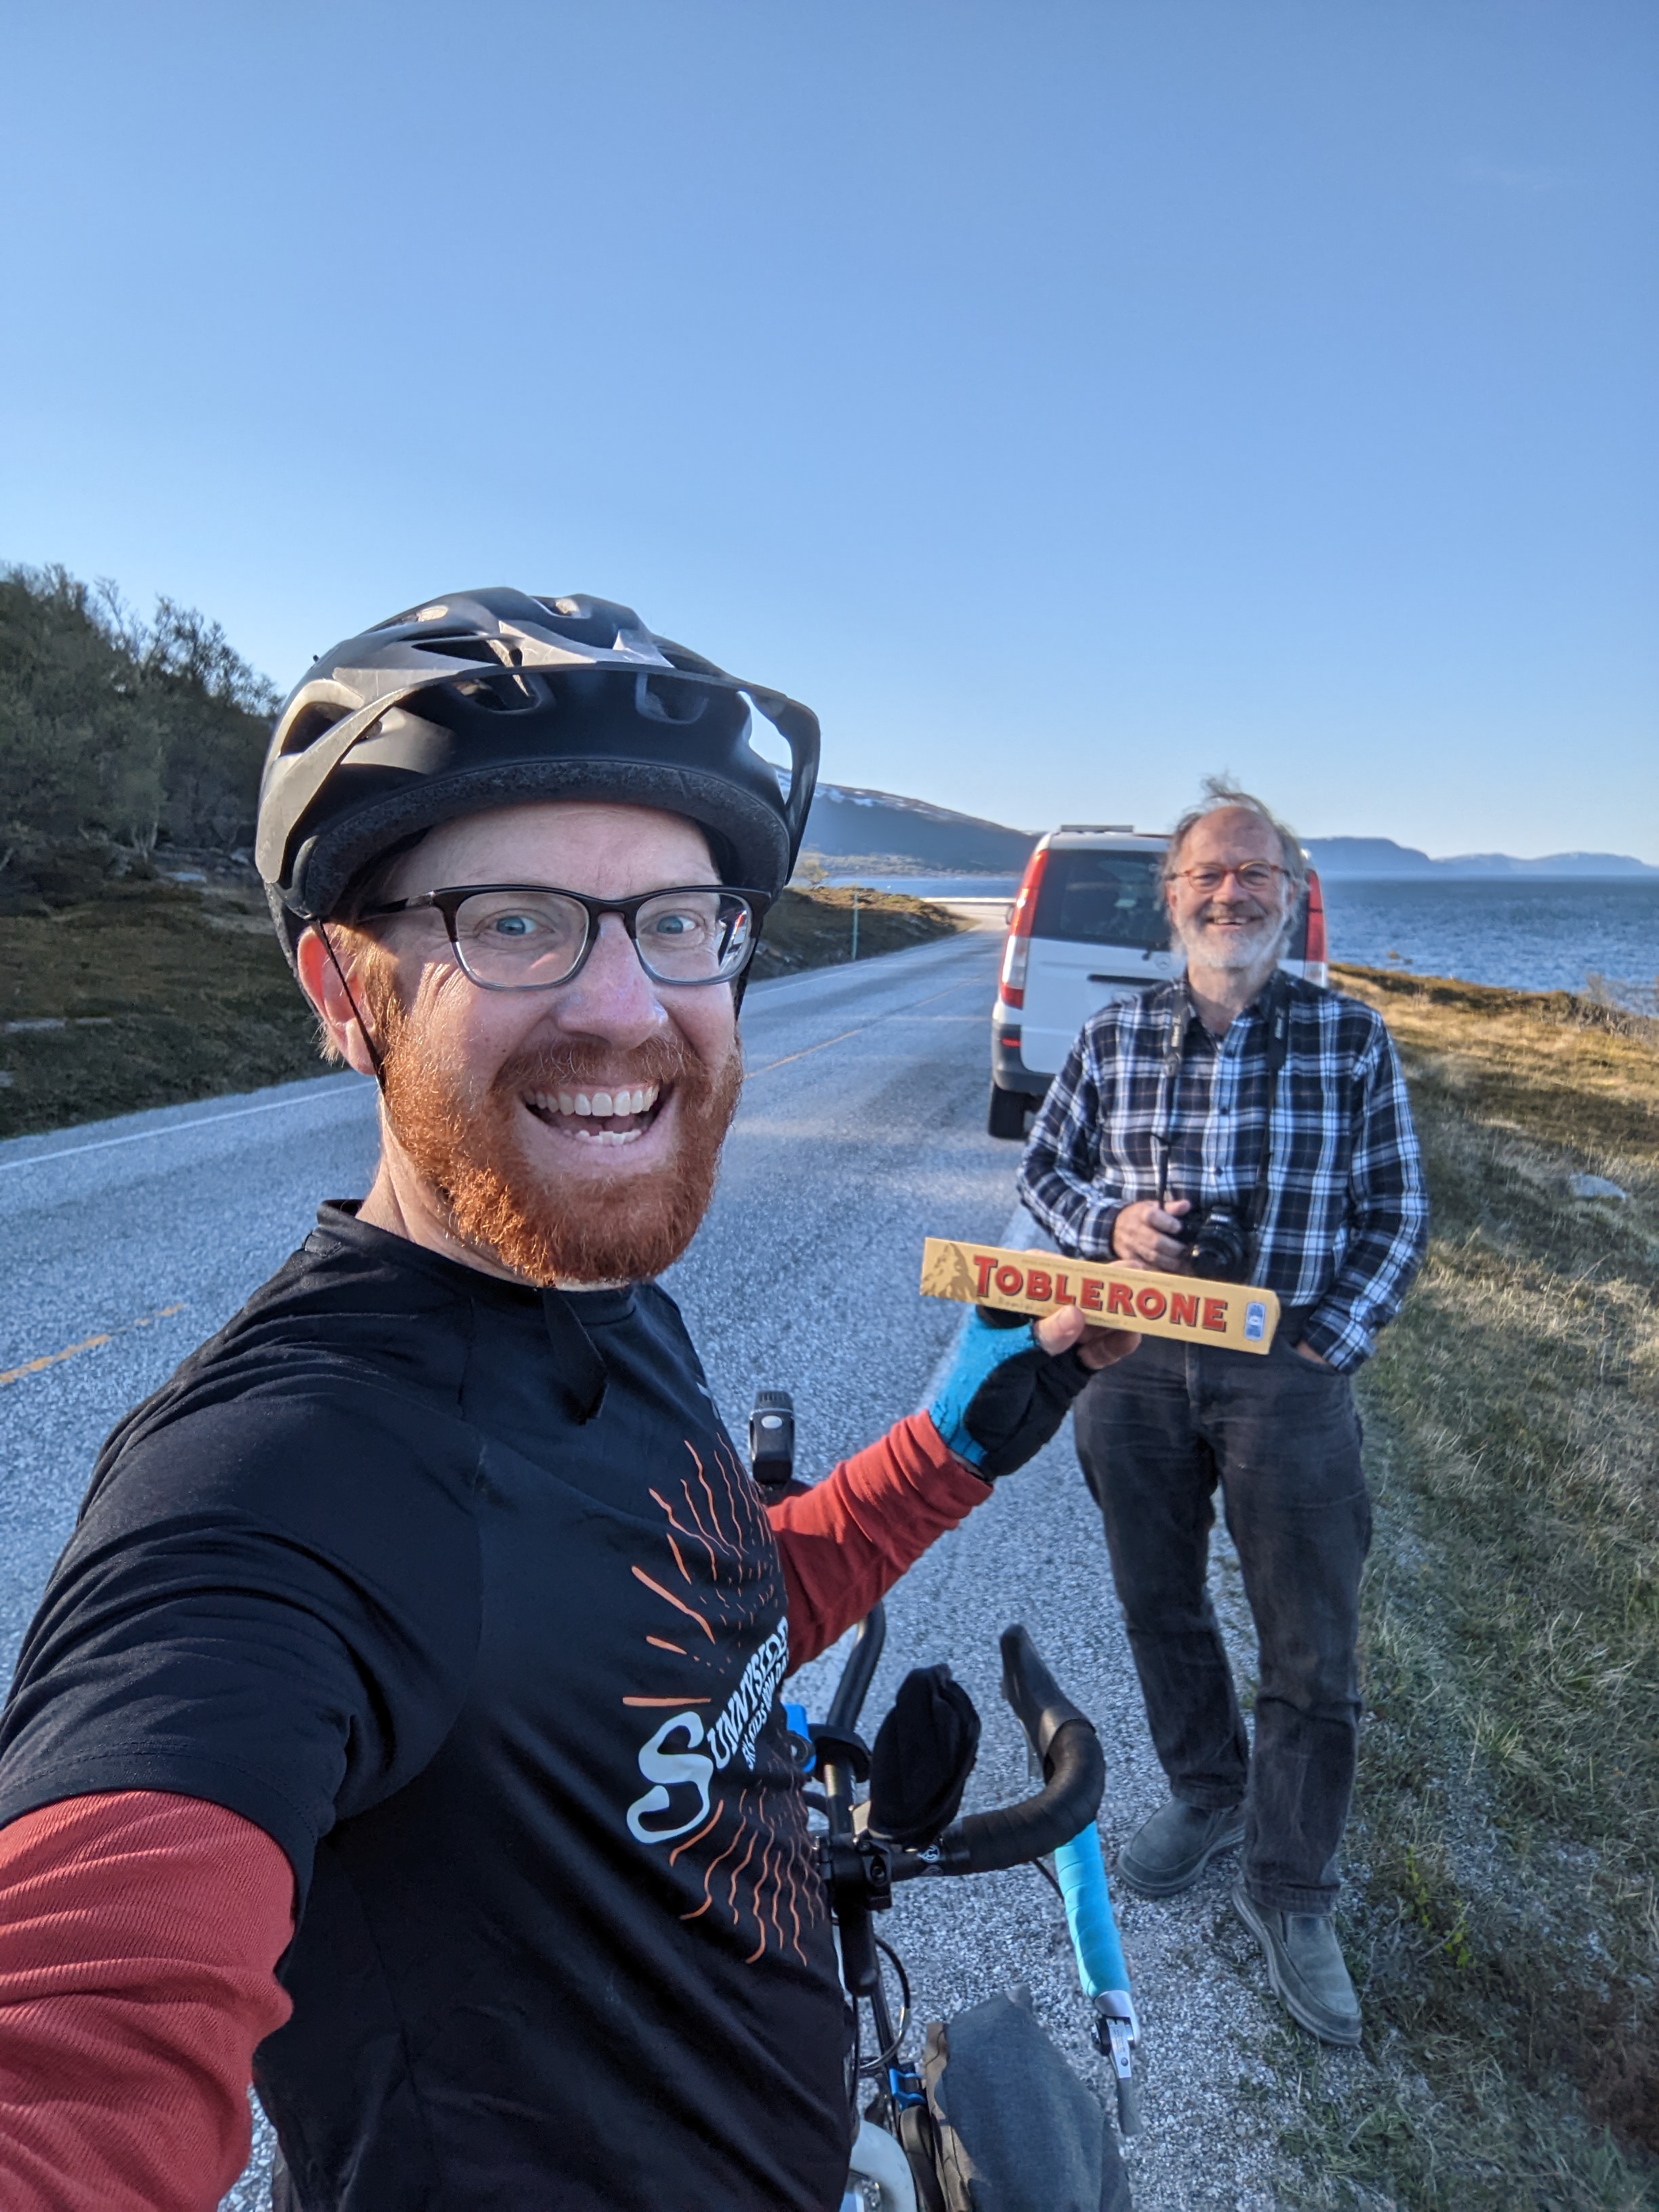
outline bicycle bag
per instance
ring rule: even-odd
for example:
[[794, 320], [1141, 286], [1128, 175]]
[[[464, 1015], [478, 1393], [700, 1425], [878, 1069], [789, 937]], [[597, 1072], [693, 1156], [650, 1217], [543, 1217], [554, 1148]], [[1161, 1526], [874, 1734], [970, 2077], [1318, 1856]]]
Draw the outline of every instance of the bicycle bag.
[[1098, 2100], [1074, 2073], [1033, 2014], [1029, 1990], [1020, 1988], [959, 2013], [947, 2026], [934, 2021], [927, 2027], [921, 2073], [938, 2137], [938, 2166], [947, 2212], [1130, 2212], [1130, 2195], [1114, 2131]]

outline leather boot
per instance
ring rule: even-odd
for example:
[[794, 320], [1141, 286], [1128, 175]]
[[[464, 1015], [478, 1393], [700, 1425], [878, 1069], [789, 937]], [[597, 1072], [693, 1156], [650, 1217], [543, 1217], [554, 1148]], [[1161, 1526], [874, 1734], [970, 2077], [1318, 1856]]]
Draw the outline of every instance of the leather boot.
[[1206, 1813], [1174, 1799], [1144, 1824], [1118, 1855], [1117, 1870], [1127, 1885], [1145, 1896], [1160, 1898], [1176, 1894], [1193, 1886], [1212, 1857], [1242, 1843], [1244, 1829], [1243, 1808], [1236, 1806]]
[[1361, 2011], [1329, 1916], [1280, 1912], [1258, 1905], [1239, 1882], [1233, 1891], [1234, 1909], [1262, 1944], [1272, 1985], [1292, 2018], [1322, 2042], [1340, 2046], [1355, 2046], [1360, 2042]]

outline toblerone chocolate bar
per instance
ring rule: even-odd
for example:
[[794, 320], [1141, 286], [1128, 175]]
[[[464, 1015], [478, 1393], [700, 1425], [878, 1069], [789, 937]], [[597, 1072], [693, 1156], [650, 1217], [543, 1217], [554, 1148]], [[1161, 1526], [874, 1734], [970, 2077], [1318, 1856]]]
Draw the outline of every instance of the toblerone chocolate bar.
[[925, 1241], [921, 1286], [924, 1294], [1039, 1316], [1070, 1303], [1106, 1324], [1189, 1342], [1214, 1344], [1248, 1352], [1267, 1353], [1280, 1317], [1278, 1296], [1262, 1288], [1070, 1260], [1052, 1252], [1030, 1252], [931, 1237]]

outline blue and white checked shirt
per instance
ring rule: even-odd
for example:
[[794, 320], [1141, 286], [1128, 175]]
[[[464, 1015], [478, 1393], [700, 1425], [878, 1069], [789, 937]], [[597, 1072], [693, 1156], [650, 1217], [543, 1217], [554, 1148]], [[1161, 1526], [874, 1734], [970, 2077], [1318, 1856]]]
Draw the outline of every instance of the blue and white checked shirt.
[[[1373, 1350], [1376, 1331], [1395, 1316], [1420, 1264], [1427, 1237], [1427, 1199], [1402, 1072], [1384, 1023], [1364, 1004], [1303, 981], [1290, 979], [1289, 1032], [1249, 1280], [1275, 1291], [1285, 1305], [1310, 1310], [1298, 1337], [1340, 1370], [1355, 1369]], [[1212, 1038], [1194, 1012], [1188, 1024], [1178, 1078], [1165, 1087], [1164, 1062], [1185, 982], [1181, 981], [1105, 1007], [1086, 1024], [1038, 1114], [1018, 1179], [1021, 1198], [1066, 1254], [1087, 1260], [1109, 1260], [1115, 1218], [1126, 1204], [1162, 1194], [1155, 1127], [1170, 1133], [1169, 1197], [1246, 1207], [1255, 1182], [1267, 1092], [1267, 1024], [1255, 1005], [1237, 1018], [1220, 1041]]]

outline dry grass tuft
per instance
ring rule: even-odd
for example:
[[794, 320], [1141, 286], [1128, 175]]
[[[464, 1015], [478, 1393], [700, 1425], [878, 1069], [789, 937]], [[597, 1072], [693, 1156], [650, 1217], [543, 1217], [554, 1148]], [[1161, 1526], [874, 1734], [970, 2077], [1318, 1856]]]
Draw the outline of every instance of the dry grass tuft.
[[[1659, 1023], [1588, 1001], [1343, 969], [1340, 986], [1383, 1011], [1407, 1063], [1434, 1199], [1433, 1245], [1419, 1286], [1362, 1383], [1379, 1533], [1364, 1603], [1368, 1722], [1350, 1850], [1355, 1876], [1343, 1931], [1364, 1994], [1374, 2072], [1312, 2068], [1304, 2098], [1309, 2203], [1633, 2209], [1659, 2201]], [[1579, 1171], [1607, 1177], [1630, 1194], [1624, 1202], [1574, 1200], [1567, 1180]]]

